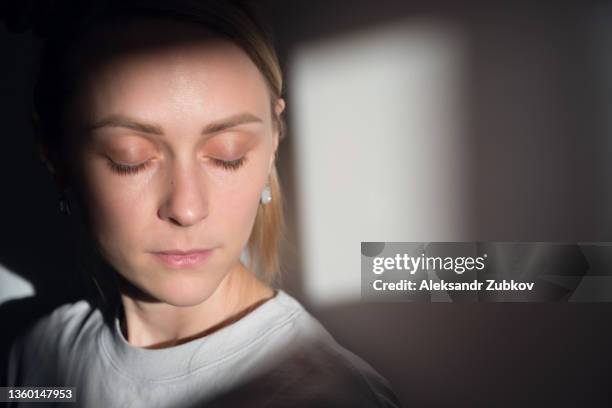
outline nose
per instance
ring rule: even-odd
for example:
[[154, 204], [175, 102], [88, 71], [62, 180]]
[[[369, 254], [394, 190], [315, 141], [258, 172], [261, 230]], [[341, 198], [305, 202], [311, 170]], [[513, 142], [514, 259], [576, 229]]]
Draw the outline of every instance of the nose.
[[197, 223], [208, 216], [208, 200], [204, 185], [204, 172], [198, 172], [197, 166], [176, 166], [175, 169], [169, 177], [168, 192], [158, 210], [158, 215], [160, 218], [181, 226], [189, 226]]

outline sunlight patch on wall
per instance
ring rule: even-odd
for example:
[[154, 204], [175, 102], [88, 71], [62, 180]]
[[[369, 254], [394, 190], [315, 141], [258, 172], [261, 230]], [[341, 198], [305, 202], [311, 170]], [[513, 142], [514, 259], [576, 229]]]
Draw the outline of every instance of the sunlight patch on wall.
[[295, 50], [290, 59], [287, 81], [290, 87], [291, 119], [296, 173], [298, 212], [304, 264], [304, 287], [309, 300], [317, 305], [360, 300], [360, 241], [447, 241], [461, 239], [466, 224], [465, 209], [467, 178], [466, 165], [467, 155], [462, 143], [464, 113], [462, 105], [463, 72], [465, 48], [462, 31], [442, 21], [410, 21], [399, 22], [303, 45]]

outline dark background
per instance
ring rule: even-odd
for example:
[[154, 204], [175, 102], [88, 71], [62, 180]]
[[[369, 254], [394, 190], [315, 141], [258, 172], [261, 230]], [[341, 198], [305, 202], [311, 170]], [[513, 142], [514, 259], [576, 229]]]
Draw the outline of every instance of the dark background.
[[[283, 65], [299, 46], [408, 17], [446, 18], [462, 26], [470, 38], [469, 68], [465, 79], [470, 113], [466, 143], [473, 150], [470, 225], [470, 239], [482, 241], [610, 241], [612, 228], [610, 148], [612, 133], [612, 10], [604, 1], [484, 3], [376, 1], [262, 1], [258, 3], [271, 26]], [[300, 113], [291, 110], [291, 92], [287, 92], [289, 135], [281, 146], [283, 168], [279, 169], [287, 197], [290, 245], [299, 250], [285, 253], [285, 263], [292, 266], [285, 280], [287, 291], [300, 299], [345, 346], [365, 359], [390, 381], [404, 406], [610, 406], [612, 346], [612, 304], [535, 303], [531, 304], [503, 303], [445, 304], [401, 303], [375, 304], [352, 303], [324, 309], [308, 303], [302, 283], [304, 274], [300, 254], [300, 228], [295, 211], [295, 169], [292, 165], [291, 118]], [[3, 354], [17, 329], [54, 306], [79, 297], [86, 288], [75, 266], [70, 223], [57, 212], [57, 194], [44, 167], [37, 161], [30, 127], [31, 93], [36, 67], [37, 44], [29, 33], [15, 34], [0, 26], [0, 101], [2, 124], [0, 143], [0, 167], [2, 230], [0, 237], [0, 265], [33, 282], [36, 298], [7, 302], [0, 307]]]

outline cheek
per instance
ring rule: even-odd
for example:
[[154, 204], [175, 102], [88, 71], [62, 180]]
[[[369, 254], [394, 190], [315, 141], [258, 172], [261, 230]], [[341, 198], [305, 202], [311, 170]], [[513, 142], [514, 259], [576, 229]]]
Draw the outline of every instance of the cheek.
[[85, 197], [89, 220], [95, 233], [103, 246], [107, 246], [115, 242], [129, 245], [129, 241], [143, 229], [146, 220], [142, 218], [150, 214], [153, 196], [150, 183], [143, 179], [127, 177], [109, 177], [109, 173], [99, 169], [89, 169], [85, 173]]
[[261, 192], [267, 180], [270, 148], [267, 144], [251, 152], [244, 167], [234, 172], [228, 172], [224, 170], [216, 171], [209, 176], [210, 187], [209, 194], [210, 212], [208, 222], [219, 227], [219, 231], [228, 231], [225, 235], [227, 241], [234, 241], [244, 245], [250, 234], [259, 205]]
[[221, 185], [211, 191], [210, 204], [211, 202], [210, 222], [219, 224], [219, 230], [224, 232], [225, 237], [228, 244], [244, 245], [250, 234], [257, 212], [261, 191], [265, 182], [265, 171], [256, 173], [244, 173], [240, 176], [236, 176], [235, 180], [231, 184]]

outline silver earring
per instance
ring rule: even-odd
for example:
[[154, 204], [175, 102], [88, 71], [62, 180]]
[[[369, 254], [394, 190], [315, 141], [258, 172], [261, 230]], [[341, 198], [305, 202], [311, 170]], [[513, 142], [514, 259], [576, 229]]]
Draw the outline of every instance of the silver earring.
[[59, 210], [63, 215], [68, 216], [71, 214], [71, 210], [69, 201], [65, 194], [63, 193], [62, 193], [59, 198], [58, 202], [59, 206]]
[[272, 201], [272, 196], [271, 191], [269, 185], [266, 185], [262, 191], [261, 194], [260, 201], [262, 205], [266, 205]]

